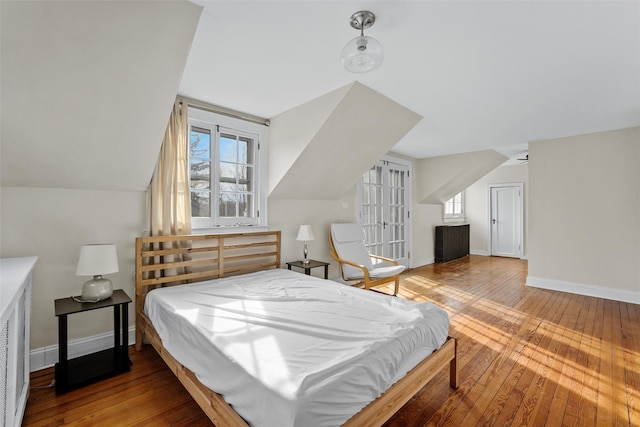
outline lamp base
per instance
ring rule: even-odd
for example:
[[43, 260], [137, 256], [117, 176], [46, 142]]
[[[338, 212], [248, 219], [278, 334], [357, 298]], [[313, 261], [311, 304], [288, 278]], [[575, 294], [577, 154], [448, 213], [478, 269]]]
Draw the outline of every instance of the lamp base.
[[83, 302], [97, 302], [112, 297], [113, 289], [111, 280], [104, 278], [101, 275], [97, 275], [83, 284], [81, 297], [82, 297]]
[[308, 252], [307, 241], [304, 241], [304, 248], [303, 253], [304, 257], [303, 264], [305, 264], [305, 265], [309, 263], [308, 254]]

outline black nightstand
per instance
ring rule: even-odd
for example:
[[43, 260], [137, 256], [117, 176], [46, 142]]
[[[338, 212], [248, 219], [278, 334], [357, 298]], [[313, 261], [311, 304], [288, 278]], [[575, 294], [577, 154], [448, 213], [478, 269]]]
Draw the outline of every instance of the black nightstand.
[[[131, 364], [128, 354], [128, 305], [132, 301], [123, 290], [117, 289], [110, 298], [94, 303], [83, 303], [77, 302], [70, 297], [55, 300], [55, 314], [58, 318], [59, 340], [59, 361], [55, 366], [55, 385], [57, 394], [65, 393], [69, 391], [108, 377], [129, 371]], [[104, 308], [113, 307], [114, 315], [114, 346], [111, 348], [68, 360], [67, 347], [68, 343], [67, 324], [67, 316], [71, 314]]]
[[286, 263], [289, 271], [293, 268], [291, 266], [299, 268], [304, 269], [306, 275], [310, 275], [310, 269], [317, 267], [324, 267], [324, 279], [328, 279], [328, 266], [331, 264], [326, 262], [313, 260], [309, 260], [309, 262], [305, 264], [303, 261], [294, 261]]

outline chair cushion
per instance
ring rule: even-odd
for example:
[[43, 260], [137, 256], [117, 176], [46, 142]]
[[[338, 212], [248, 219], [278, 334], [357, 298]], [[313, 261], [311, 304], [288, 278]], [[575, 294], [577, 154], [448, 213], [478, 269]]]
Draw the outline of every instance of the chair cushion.
[[[383, 278], [392, 277], [400, 273], [405, 270], [405, 266], [399, 265], [393, 265], [391, 266], [381, 267], [369, 269], [369, 277], [372, 279], [378, 279]], [[360, 279], [364, 278], [364, 274], [361, 269], [357, 269], [353, 267], [345, 265], [345, 275], [347, 279]], [[347, 270], [350, 273], [347, 275]], [[349, 270], [346, 269], [348, 266]]]
[[[369, 270], [373, 269], [373, 265], [368, 252], [364, 244], [365, 235], [362, 226], [356, 223], [346, 223], [342, 224], [331, 224], [331, 231], [334, 247], [339, 257], [364, 266]], [[349, 265], [343, 264], [343, 271], [346, 278], [362, 278], [364, 275], [361, 269]]]
[[[379, 278], [392, 277], [404, 271], [405, 267], [400, 265], [396, 266], [374, 266], [372, 259], [364, 244], [365, 235], [362, 226], [356, 223], [337, 223], [331, 225], [331, 231], [333, 243], [336, 252], [340, 258], [351, 261], [366, 267], [369, 272], [369, 277], [374, 278]], [[342, 264], [345, 279], [360, 279], [364, 277], [364, 272], [360, 269], [349, 265]]]
[[370, 277], [375, 278], [380, 278], [391, 277], [401, 273], [401, 272], [405, 270], [405, 266], [401, 265], [394, 265], [390, 266], [373, 268], [369, 272]]
[[332, 223], [331, 228], [332, 236], [334, 243], [353, 242], [359, 242], [363, 243], [365, 239], [364, 231], [361, 225], [357, 223]]
[[[369, 270], [373, 269], [373, 265], [370, 256], [362, 242], [346, 242], [341, 243], [334, 243], [334, 246], [339, 257], [364, 266]], [[343, 264], [344, 275], [349, 278], [362, 278], [364, 275], [361, 269], [345, 264]]]

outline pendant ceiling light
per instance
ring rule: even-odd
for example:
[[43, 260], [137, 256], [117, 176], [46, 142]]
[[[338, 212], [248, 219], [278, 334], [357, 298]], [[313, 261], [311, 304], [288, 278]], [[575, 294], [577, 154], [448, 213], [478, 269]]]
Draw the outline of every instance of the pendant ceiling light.
[[364, 29], [372, 26], [375, 21], [375, 15], [369, 11], [360, 11], [353, 14], [350, 19], [350, 25], [355, 29], [360, 30], [360, 36], [353, 39], [348, 42], [343, 49], [341, 54], [342, 62], [346, 70], [356, 73], [364, 73], [378, 68], [382, 63], [384, 59], [382, 45], [375, 39], [364, 35]]

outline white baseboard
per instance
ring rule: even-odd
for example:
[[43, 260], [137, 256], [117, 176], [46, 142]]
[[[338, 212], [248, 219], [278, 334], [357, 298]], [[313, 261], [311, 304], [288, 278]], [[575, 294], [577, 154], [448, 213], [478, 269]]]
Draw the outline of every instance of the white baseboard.
[[[114, 332], [110, 332], [92, 336], [68, 341], [68, 358], [70, 359], [114, 347]], [[58, 362], [59, 350], [58, 345], [44, 347], [30, 350], [30, 372], [36, 371], [53, 366]], [[128, 337], [129, 345], [135, 344], [135, 326], [129, 326]]]
[[488, 256], [489, 256], [488, 252], [486, 251], [470, 250], [470, 255]]
[[587, 296], [597, 297], [607, 299], [629, 303], [640, 304], [640, 292], [636, 292], [609, 288], [591, 285], [581, 284], [550, 279], [528, 276], [526, 280], [526, 286], [534, 287], [551, 290], [572, 293]]
[[432, 258], [428, 259], [424, 259], [413, 263], [411, 268], [417, 268], [431, 264], [435, 263], [435, 258]]
[[[489, 256], [491, 256], [488, 251], [482, 250], [470, 250], [470, 255]], [[525, 255], [522, 256], [518, 258], [520, 259], [525, 260], [528, 260], [528, 257]]]

